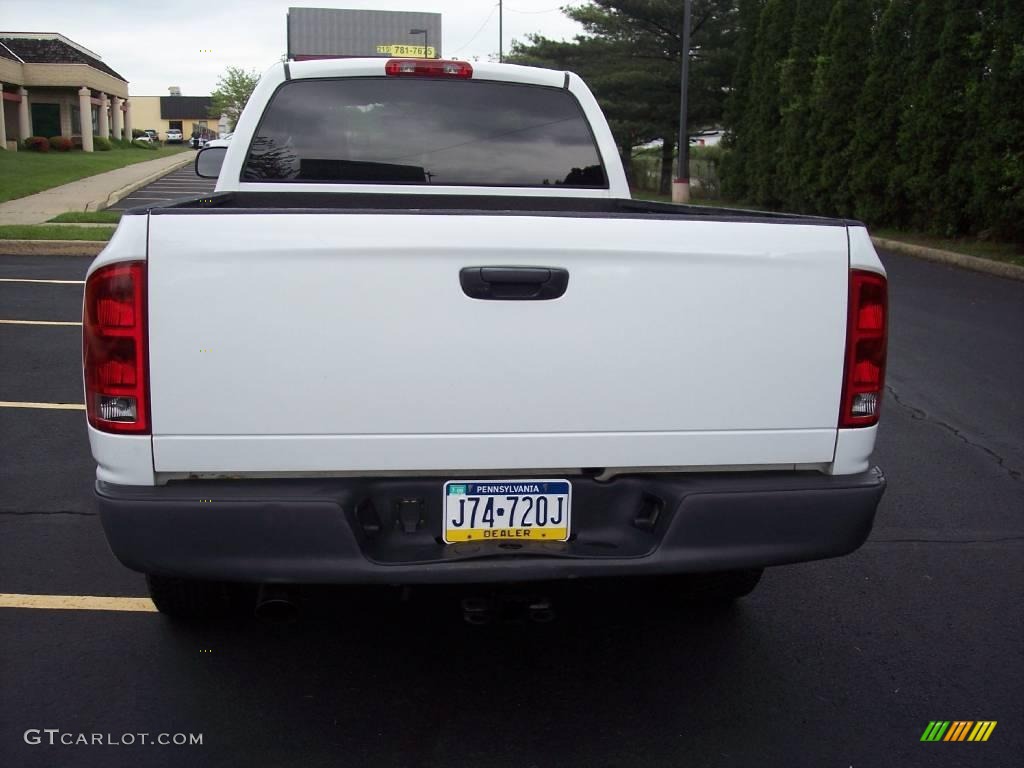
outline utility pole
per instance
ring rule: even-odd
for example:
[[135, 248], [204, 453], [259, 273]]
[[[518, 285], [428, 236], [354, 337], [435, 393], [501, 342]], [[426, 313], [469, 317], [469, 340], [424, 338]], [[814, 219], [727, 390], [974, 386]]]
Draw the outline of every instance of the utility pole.
[[684, 0], [683, 28], [681, 38], [681, 75], [680, 98], [680, 114], [678, 140], [678, 162], [677, 171], [672, 186], [672, 201], [676, 203], [688, 203], [690, 199], [689, 178], [689, 146], [687, 124], [688, 65], [689, 61], [691, 14], [691, 0]]
[[503, 0], [499, 0], [498, 4], [499, 6], [499, 63], [503, 62]]

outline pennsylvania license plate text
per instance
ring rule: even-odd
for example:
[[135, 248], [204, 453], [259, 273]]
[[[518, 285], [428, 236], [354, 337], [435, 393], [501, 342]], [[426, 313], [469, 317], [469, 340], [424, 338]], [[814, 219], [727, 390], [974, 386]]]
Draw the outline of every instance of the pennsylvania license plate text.
[[494, 481], [451, 481], [445, 484], [444, 496], [445, 516], [445, 542], [455, 542], [517, 539], [521, 540], [560, 541], [568, 539], [571, 501], [571, 486], [567, 480], [498, 480]]

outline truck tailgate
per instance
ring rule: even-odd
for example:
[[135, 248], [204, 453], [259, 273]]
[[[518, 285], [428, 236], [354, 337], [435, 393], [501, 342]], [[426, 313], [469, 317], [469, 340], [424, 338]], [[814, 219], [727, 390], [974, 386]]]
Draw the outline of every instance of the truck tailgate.
[[[284, 213], [208, 211], [197, 215], [150, 215], [148, 256], [151, 398], [155, 470], [163, 472], [276, 472], [809, 464], [833, 460], [843, 367], [848, 275], [847, 229], [836, 225], [561, 216], [416, 213]], [[568, 270], [568, 288], [560, 298], [544, 301], [491, 301], [469, 298], [460, 287], [460, 269], [489, 266], [527, 266]]]

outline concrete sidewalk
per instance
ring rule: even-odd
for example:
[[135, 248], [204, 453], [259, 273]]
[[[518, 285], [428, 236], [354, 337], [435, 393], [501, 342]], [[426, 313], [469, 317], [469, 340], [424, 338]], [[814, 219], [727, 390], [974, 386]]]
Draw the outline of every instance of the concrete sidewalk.
[[138, 163], [85, 178], [35, 194], [9, 201], [0, 204], [0, 225], [43, 223], [61, 213], [72, 211], [97, 211], [113, 204], [136, 189], [176, 169], [194, 161], [195, 152], [186, 151], [150, 161]]

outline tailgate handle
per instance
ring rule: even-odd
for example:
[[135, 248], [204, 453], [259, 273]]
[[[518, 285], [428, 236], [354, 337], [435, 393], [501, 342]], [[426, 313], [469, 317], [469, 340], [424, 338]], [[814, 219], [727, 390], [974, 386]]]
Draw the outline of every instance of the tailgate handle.
[[485, 300], [549, 300], [561, 297], [567, 289], [569, 275], [567, 270], [559, 268], [519, 267], [465, 267], [460, 272], [460, 283], [464, 293], [471, 298]]

